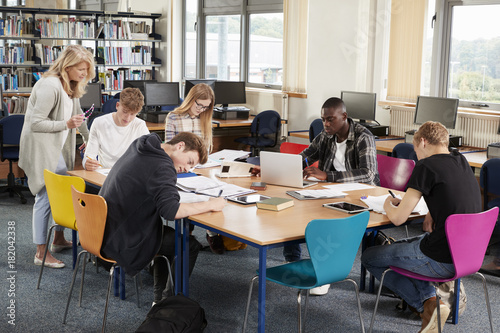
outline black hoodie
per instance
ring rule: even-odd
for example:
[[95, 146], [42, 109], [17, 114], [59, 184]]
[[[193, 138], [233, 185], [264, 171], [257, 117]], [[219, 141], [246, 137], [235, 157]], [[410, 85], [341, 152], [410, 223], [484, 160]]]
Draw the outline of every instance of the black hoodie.
[[160, 216], [168, 220], [174, 220], [179, 207], [180, 197], [176, 188], [177, 174], [172, 160], [161, 147], [161, 138], [156, 134], [149, 134], [136, 139], [112, 168], [101, 189], [99, 194], [105, 198], [108, 206], [107, 220], [101, 253], [106, 257], [116, 260], [126, 273], [134, 276], [147, 265], [158, 252], [162, 238], [162, 222]]

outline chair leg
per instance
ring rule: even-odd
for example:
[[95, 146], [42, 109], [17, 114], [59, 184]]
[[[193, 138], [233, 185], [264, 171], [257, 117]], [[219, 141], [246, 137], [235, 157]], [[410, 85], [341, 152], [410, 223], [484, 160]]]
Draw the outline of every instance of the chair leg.
[[140, 304], [139, 289], [137, 276], [134, 276], [135, 287], [137, 300], [137, 304], [138, 308], [140, 308]]
[[73, 276], [69, 291], [68, 298], [64, 314], [63, 320], [63, 324], [65, 324], [70, 302], [75, 281], [78, 269], [79, 263], [80, 258], [82, 253], [87, 253], [87, 251], [83, 250], [78, 254], [75, 268], [73, 272]]
[[[363, 333], [365, 333], [364, 320], [363, 322], [362, 314], [360, 298], [359, 293], [359, 289], [357, 283], [353, 280], [348, 278], [343, 281], [351, 282], [354, 286], [356, 294], [358, 310], [359, 317], [362, 330]], [[344, 282], [342, 281], [341, 281], [339, 282]]]
[[441, 299], [438, 293], [437, 292], [437, 285], [435, 285], [436, 293], [436, 299], [437, 315], [438, 329], [438, 333], [441, 333], [441, 325], [440, 308], [440, 301]]
[[111, 287], [113, 279], [114, 271], [116, 263], [111, 267], [110, 272], [110, 276], [109, 276], [107, 292], [106, 297], [105, 308], [103, 322], [102, 328], [101, 332], [104, 333], [105, 331], [106, 322], [108, 307], [109, 300], [109, 296], [111, 291]]
[[302, 290], [300, 289], [298, 289], [297, 296], [297, 309], [298, 329], [299, 333], [303, 332], [302, 331], [302, 318], [301, 301], [302, 303], [301, 296]]
[[243, 325], [242, 332], [244, 333], [246, 330], [247, 321], [248, 317], [249, 310], [251, 298], [253, 286], [254, 281], [258, 278], [258, 275], [257, 275], [252, 278], [250, 283], [248, 297], [247, 301], [246, 308]]
[[78, 306], [81, 307], [81, 303], [83, 295], [83, 291], [84, 279], [86, 268], [87, 257], [87, 253], [85, 253], [82, 270], [81, 283], [79, 295], [79, 302]]
[[455, 304], [452, 310], [453, 311], [452, 320], [451, 320], [454, 325], [458, 324], [459, 313], [460, 297], [460, 278], [459, 278], [454, 281], [455, 292], [454, 297], [455, 301], [454, 304]]
[[371, 333], [373, 329], [375, 317], [377, 310], [381, 292], [383, 284], [384, 279], [387, 272], [391, 271], [390, 267], [389, 269], [385, 270], [382, 275], [380, 280], [380, 284], [379, 289], [378, 291], [375, 305], [374, 310], [371, 321], [370, 326], [368, 333]]
[[492, 333], [494, 332], [493, 328], [493, 324], [492, 319], [491, 310], [488, 292], [486, 282], [484, 275], [478, 272], [475, 273], [480, 276], [483, 284], [483, 288], [485, 293], [485, 299], [487, 307], [488, 314], [490, 323], [490, 328]]
[[45, 262], [48, 249], [50, 243], [50, 239], [53, 228], [57, 225], [53, 224], [49, 229], [49, 231], [47, 235], [46, 244], [43, 258], [42, 263], [40, 270], [39, 276], [37, 284], [37, 289], [39, 289], [39, 287], [41, 280], [43, 272]]
[[158, 258], [162, 258], [166, 261], [168, 272], [168, 276], [167, 285], [168, 287], [168, 280], [170, 280], [172, 289], [172, 294], [175, 294], [175, 288], [174, 281], [172, 275], [171, 267], [169, 259], [166, 256], [157, 254], [153, 260], [153, 266], [154, 264], [154, 259], [158, 257]]

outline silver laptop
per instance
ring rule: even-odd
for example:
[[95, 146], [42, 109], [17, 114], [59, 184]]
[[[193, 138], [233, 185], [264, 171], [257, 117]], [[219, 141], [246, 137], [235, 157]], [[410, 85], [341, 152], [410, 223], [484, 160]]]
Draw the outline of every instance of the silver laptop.
[[260, 154], [261, 180], [264, 182], [271, 184], [291, 187], [302, 188], [316, 184], [318, 182], [309, 181], [303, 179], [302, 165], [302, 159], [301, 155], [262, 151]]

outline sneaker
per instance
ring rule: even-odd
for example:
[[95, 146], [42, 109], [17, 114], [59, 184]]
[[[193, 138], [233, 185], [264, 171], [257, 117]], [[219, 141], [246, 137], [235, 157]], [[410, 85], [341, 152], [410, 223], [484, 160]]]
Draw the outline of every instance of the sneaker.
[[[436, 297], [431, 297], [424, 302], [424, 311], [421, 315], [422, 319], [422, 325], [421, 329], [418, 333], [435, 333], [439, 332], [437, 314]], [[450, 308], [447, 306], [440, 300], [440, 310], [441, 332], [443, 329], [445, 324], [448, 317], [450, 313]]]
[[220, 235], [210, 236], [206, 233], [206, 238], [212, 252], [216, 254], [223, 254], [225, 251], [224, 244], [222, 239]]
[[326, 284], [324, 285], [310, 289], [310, 290], [309, 294], [312, 295], [317, 296], [321, 296], [327, 294], [329, 290], [330, 286], [330, 284]]

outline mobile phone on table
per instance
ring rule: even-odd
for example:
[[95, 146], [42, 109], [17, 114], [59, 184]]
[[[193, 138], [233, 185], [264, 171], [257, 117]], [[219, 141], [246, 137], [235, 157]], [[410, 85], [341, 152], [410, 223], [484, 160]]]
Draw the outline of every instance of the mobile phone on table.
[[263, 182], [252, 182], [250, 188], [256, 190], [265, 190], [267, 187], [267, 183]]
[[340, 211], [351, 214], [357, 213], [365, 211], [369, 211], [373, 210], [371, 208], [347, 202], [334, 202], [336, 203], [331, 203], [323, 204], [323, 207]]
[[269, 196], [265, 196], [260, 194], [255, 193], [253, 194], [249, 194], [237, 197], [227, 197], [228, 200], [234, 202], [246, 205], [253, 204], [259, 201], [260, 201], [271, 198]]

